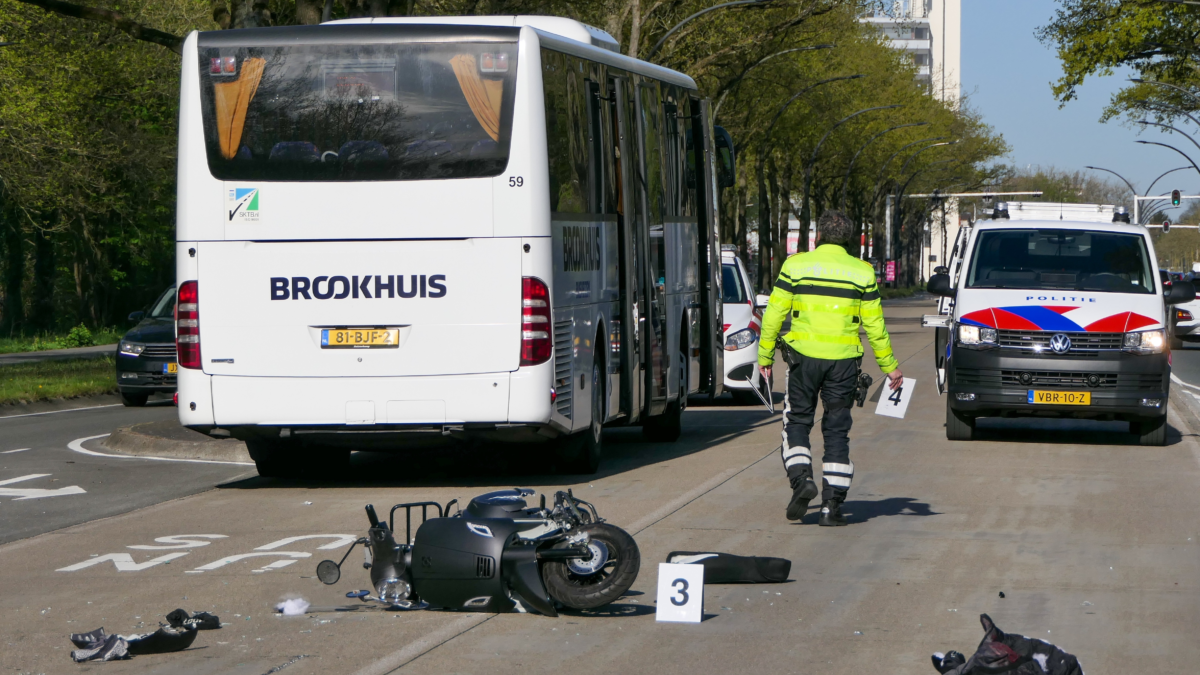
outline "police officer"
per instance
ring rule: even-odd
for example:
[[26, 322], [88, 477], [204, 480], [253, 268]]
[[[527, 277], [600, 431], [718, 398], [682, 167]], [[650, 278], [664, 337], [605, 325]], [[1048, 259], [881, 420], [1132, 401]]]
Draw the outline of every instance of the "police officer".
[[802, 520], [810, 502], [818, 493], [813, 477], [810, 437], [818, 393], [824, 405], [822, 431], [824, 439], [822, 507], [818, 525], [838, 527], [847, 523], [840, 510], [853, 478], [854, 466], [849, 457], [849, 432], [852, 424], [851, 413], [863, 352], [859, 328], [865, 329], [877, 362], [894, 391], [903, 381], [886, 332], [874, 268], [846, 252], [856, 230], [844, 213], [826, 210], [817, 223], [818, 246], [814, 251], [793, 255], [784, 262], [764, 315], [758, 357], [760, 372], [769, 378], [776, 350], [776, 341], [786, 314], [791, 313], [791, 328], [781, 346], [788, 369], [783, 426], [782, 458], [793, 492], [786, 513], [788, 520]]

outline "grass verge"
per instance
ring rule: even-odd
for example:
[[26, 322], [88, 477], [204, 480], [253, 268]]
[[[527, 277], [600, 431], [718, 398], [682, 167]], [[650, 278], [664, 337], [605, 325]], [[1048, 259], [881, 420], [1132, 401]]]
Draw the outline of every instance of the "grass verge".
[[[30, 336], [20, 336], [0, 337], [0, 354], [29, 352], [60, 349], [81, 345], [71, 343], [68, 339], [69, 332], [47, 333]], [[89, 331], [92, 345], [116, 344], [124, 334], [125, 330], [113, 327], [107, 327]]]
[[114, 357], [106, 356], [101, 358], [48, 361], [0, 366], [0, 404], [6, 404], [112, 393], [117, 392]]

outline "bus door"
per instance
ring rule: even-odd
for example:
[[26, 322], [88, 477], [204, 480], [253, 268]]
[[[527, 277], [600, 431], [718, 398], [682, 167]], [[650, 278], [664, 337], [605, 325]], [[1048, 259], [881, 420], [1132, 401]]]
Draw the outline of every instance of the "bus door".
[[648, 404], [645, 409], [650, 416], [665, 412], [667, 401], [667, 379], [670, 362], [670, 353], [666, 344], [666, 234], [663, 217], [663, 183], [661, 97], [658, 83], [649, 79], [640, 83], [635, 89], [635, 101], [638, 151], [633, 162], [636, 175], [638, 212], [635, 227], [644, 253], [641, 257], [643, 271], [645, 316], [642, 323], [646, 339], [643, 353], [647, 361], [646, 384]]
[[610, 120], [613, 127], [611, 148], [616, 174], [617, 197], [616, 201], [620, 257], [620, 313], [623, 318], [620, 325], [621, 383], [620, 409], [627, 415], [630, 422], [640, 420], [644, 399], [643, 317], [643, 281], [641, 273], [640, 241], [636, 238], [639, 228], [633, 224], [640, 221], [641, 208], [638, 202], [633, 157], [636, 140], [630, 126], [636, 118], [632, 111], [628, 78], [609, 77], [607, 100], [611, 111]]
[[692, 136], [689, 143], [689, 168], [696, 186], [695, 195], [699, 229], [697, 238], [700, 282], [701, 327], [700, 344], [701, 353], [700, 376], [701, 390], [715, 397], [722, 393], [724, 376], [722, 336], [723, 336], [721, 292], [720, 240], [718, 228], [719, 196], [715, 174], [715, 163], [709, 101], [691, 97]]

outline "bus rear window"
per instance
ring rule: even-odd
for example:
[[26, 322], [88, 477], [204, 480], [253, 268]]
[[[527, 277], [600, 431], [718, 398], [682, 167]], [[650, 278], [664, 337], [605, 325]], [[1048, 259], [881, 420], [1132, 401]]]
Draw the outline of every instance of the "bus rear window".
[[214, 48], [200, 48], [201, 101], [208, 160], [213, 177], [225, 180], [318, 181], [413, 180], [498, 176], [507, 165], [516, 70], [517, 43], [459, 43], [423, 43]]

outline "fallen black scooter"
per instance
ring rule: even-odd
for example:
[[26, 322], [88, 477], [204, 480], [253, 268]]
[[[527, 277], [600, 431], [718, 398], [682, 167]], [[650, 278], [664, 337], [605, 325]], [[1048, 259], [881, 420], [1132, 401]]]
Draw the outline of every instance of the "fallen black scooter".
[[[640, 552], [630, 534], [602, 521], [593, 505], [574, 497], [570, 490], [556, 492], [552, 507], [547, 508], [544, 494], [538, 507], [529, 508], [525, 499], [535, 493], [530, 489], [516, 488], [484, 494], [471, 500], [465, 509], [448, 514], [456, 499], [443, 506], [435, 502], [404, 503], [392, 507], [388, 522], [379, 520], [372, 504], [365, 507], [371, 526], [366, 537], [354, 542], [366, 546], [372, 590], [347, 593], [347, 597], [379, 602], [393, 609], [422, 609], [429, 607], [485, 612], [530, 611], [557, 617], [556, 605], [580, 610], [601, 607], [621, 597], [635, 581], [640, 567]], [[317, 577], [325, 584], [335, 584], [353, 545], [340, 562], [322, 561], [317, 568]], [[406, 515], [406, 543], [397, 543], [394, 534], [394, 513], [402, 508]], [[412, 537], [413, 509], [420, 509], [421, 523]], [[426, 517], [431, 509], [438, 517]]]

